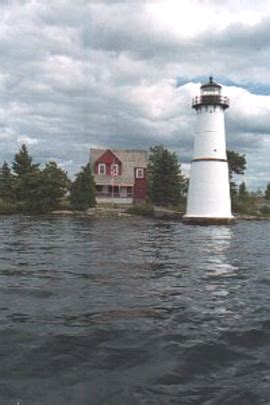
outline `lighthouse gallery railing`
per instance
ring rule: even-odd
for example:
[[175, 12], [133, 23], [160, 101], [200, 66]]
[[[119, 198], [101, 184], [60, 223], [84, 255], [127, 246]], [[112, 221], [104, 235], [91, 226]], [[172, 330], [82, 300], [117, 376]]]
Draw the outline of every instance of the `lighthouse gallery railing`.
[[228, 97], [217, 95], [205, 95], [203, 96], [198, 96], [192, 99], [192, 107], [196, 107], [195, 108], [202, 105], [220, 105], [226, 107], [224, 108], [228, 108], [229, 106], [230, 101]]

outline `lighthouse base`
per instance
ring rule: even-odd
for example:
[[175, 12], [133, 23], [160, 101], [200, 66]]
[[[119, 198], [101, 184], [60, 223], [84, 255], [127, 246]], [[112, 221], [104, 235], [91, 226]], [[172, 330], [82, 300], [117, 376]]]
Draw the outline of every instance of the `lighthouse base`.
[[210, 225], [229, 225], [235, 223], [235, 218], [233, 217], [201, 217], [183, 216], [182, 221], [184, 224], [189, 225], [201, 225], [205, 226]]

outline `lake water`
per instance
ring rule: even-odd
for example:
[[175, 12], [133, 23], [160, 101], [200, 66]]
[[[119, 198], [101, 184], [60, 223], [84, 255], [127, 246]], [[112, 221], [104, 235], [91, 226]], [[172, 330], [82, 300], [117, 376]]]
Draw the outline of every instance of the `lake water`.
[[70, 218], [32, 218], [12, 216], [1, 217], [0, 274], [0, 404], [22, 405], [141, 404], [253, 405], [270, 403], [270, 222], [242, 222], [230, 227], [209, 227], [187, 226], [177, 222], [162, 222], [139, 218], [82, 219]]

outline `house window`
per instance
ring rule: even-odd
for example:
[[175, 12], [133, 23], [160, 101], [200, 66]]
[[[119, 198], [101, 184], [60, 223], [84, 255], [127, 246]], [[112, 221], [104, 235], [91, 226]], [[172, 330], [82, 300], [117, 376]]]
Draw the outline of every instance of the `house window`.
[[142, 168], [136, 168], [136, 178], [139, 179], [143, 179], [144, 177], [144, 169]]
[[126, 198], [128, 196], [127, 193], [127, 187], [120, 187], [120, 197], [122, 198]]
[[101, 175], [105, 175], [106, 173], [106, 164], [102, 163], [99, 163], [98, 166], [98, 174]]
[[119, 165], [117, 164], [112, 164], [111, 167], [111, 176], [118, 176], [119, 174]]

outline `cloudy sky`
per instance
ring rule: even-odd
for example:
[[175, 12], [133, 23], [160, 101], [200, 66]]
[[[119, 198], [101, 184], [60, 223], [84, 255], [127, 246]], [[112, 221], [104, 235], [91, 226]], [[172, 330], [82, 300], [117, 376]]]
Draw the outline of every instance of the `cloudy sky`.
[[43, 163], [49, 160], [56, 160], [72, 177], [88, 160], [90, 147], [144, 148], [161, 143], [178, 154], [183, 170], [188, 171], [193, 147], [194, 126], [197, 114], [190, 108], [191, 97], [198, 94], [200, 84], [213, 75], [215, 80], [223, 85], [223, 93], [231, 98], [231, 107], [226, 113], [227, 139], [228, 148], [247, 154], [248, 170], [245, 177], [248, 186], [255, 190], [259, 187], [264, 188], [270, 177], [270, 0], [147, 0], [0, 0], [0, 159], [10, 161], [22, 143], [26, 143], [35, 160]]

